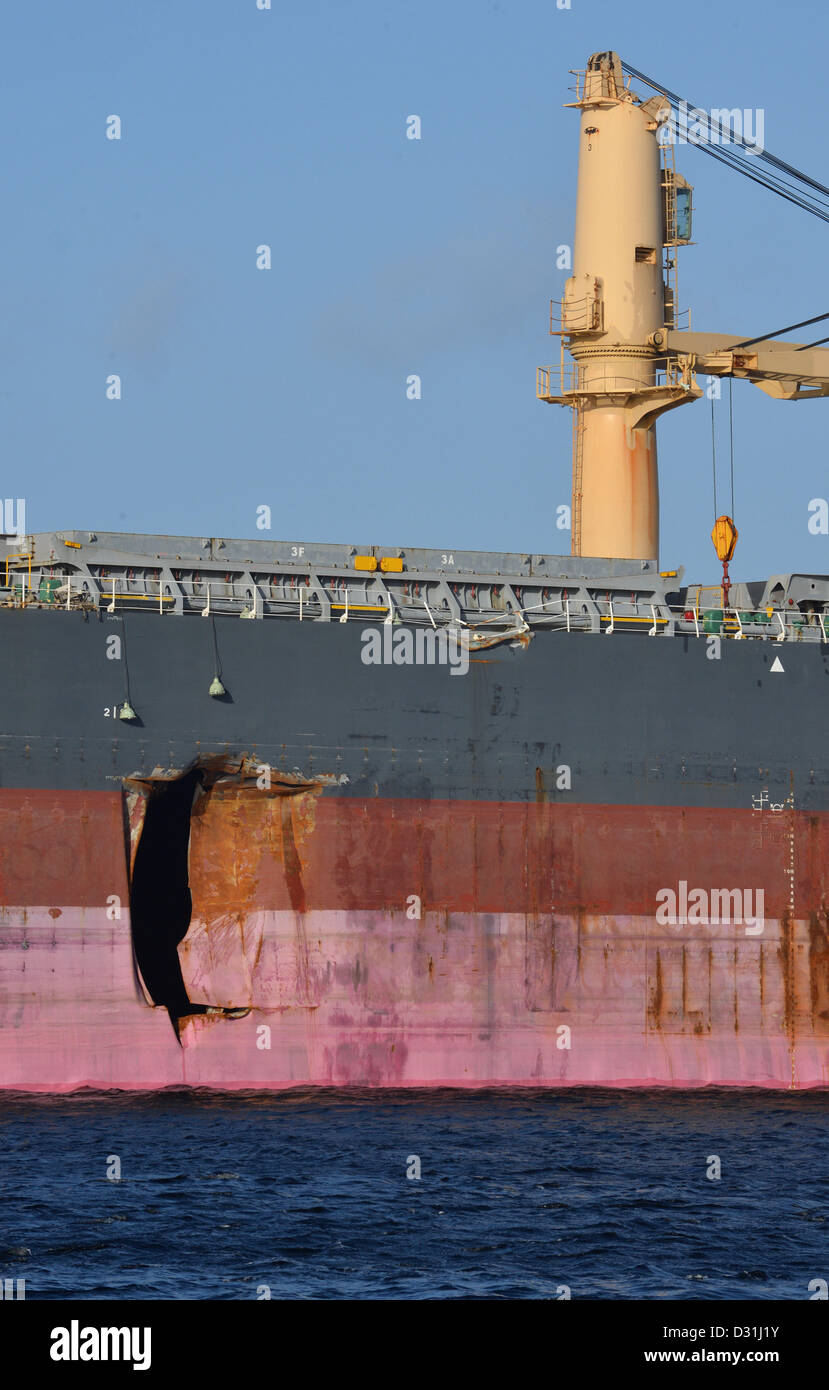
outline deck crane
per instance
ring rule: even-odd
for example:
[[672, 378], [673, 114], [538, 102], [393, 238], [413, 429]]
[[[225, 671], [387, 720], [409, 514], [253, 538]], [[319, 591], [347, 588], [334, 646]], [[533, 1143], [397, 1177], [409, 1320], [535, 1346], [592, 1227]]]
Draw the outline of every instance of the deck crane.
[[[585, 73], [577, 73], [576, 100], [567, 104], [581, 111], [577, 206], [572, 274], [566, 283], [557, 330], [562, 345], [561, 366], [537, 369], [537, 397], [573, 408], [572, 554], [659, 561], [658, 479], [655, 422], [660, 415], [703, 395], [696, 374], [745, 378], [776, 399], [793, 400], [829, 395], [829, 350], [817, 342], [774, 341], [783, 330], [752, 339], [738, 333], [696, 333], [679, 329], [676, 287], [676, 250], [691, 241], [691, 186], [673, 167], [673, 145], [663, 137], [674, 116], [676, 96], [628, 67], [614, 51], [591, 55]], [[740, 171], [818, 216], [829, 221], [829, 189], [765, 151]], [[739, 169], [740, 151], [710, 143], [698, 147]], [[633, 76], [654, 88], [654, 95], [644, 100], [629, 88]], [[789, 327], [793, 330], [829, 317], [820, 315]], [[564, 364], [565, 346], [575, 365]]]

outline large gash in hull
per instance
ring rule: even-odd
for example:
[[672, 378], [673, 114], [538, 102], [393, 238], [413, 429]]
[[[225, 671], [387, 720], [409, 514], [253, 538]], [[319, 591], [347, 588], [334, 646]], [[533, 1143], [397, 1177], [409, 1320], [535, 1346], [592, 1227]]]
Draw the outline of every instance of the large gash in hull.
[[[819, 640], [730, 642], [713, 662], [707, 637], [536, 630], [528, 644], [508, 641], [470, 655], [467, 674], [453, 677], [450, 666], [365, 665], [363, 624], [215, 621], [227, 700], [208, 696], [213, 644], [195, 616], [111, 615], [96, 611], [0, 610], [0, 633], [17, 658], [4, 698], [3, 786], [0, 791], [2, 920], [0, 1044], [3, 1084], [11, 1089], [150, 1088], [181, 1083], [233, 1088], [328, 1084], [395, 1085], [754, 1084], [780, 1087], [826, 1085], [829, 1048], [829, 965], [825, 911], [829, 780], [815, 761], [828, 650]], [[133, 721], [111, 720], [104, 702], [118, 665], [107, 657], [108, 638], [120, 632], [128, 639]], [[696, 916], [687, 899], [696, 889], [710, 896]]]

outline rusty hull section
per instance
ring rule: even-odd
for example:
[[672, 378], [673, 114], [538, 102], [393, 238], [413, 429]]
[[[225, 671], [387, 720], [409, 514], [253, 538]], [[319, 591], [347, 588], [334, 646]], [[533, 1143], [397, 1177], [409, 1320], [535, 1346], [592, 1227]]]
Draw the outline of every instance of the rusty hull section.
[[[829, 948], [827, 906], [829, 815], [567, 805], [548, 802], [541, 778], [536, 799], [525, 803], [359, 798], [297, 772], [260, 787], [250, 760], [206, 770], [190, 814], [189, 873], [193, 916], [177, 951], [193, 1012], [172, 1025], [166, 1009], [154, 1006], [137, 977], [131, 939], [127, 874], [153, 779], [124, 793], [0, 791], [0, 887], [3, 929], [0, 956], [0, 1045], [4, 1087], [66, 1091], [82, 1085], [144, 1089], [186, 1084], [235, 1089], [320, 1085], [427, 1086], [547, 1085], [812, 1087], [829, 1085]], [[669, 926], [656, 921], [656, 893], [682, 879], [695, 886], [764, 889], [763, 932], [749, 936], [739, 924]], [[103, 907], [114, 893], [122, 904], [119, 918]]]
[[[617, 1082], [826, 1084], [829, 1079], [829, 958], [825, 873], [828, 818], [790, 813], [774, 819], [750, 812], [554, 805], [539, 796], [534, 803], [443, 802], [321, 796], [321, 785], [282, 785], [266, 792], [226, 776], [196, 798], [191, 825], [190, 872], [194, 917], [178, 952], [191, 1000], [218, 1008], [249, 1008], [277, 1032], [289, 1017], [304, 1036], [306, 1079], [341, 1083]], [[693, 885], [763, 888], [765, 903], [762, 934], [749, 936], [742, 924], [674, 927], [656, 924], [656, 892], [681, 880]], [[418, 1039], [421, 1061], [409, 1070], [413, 1038]], [[199, 1037], [210, 1020], [197, 1019], [190, 1033]]]

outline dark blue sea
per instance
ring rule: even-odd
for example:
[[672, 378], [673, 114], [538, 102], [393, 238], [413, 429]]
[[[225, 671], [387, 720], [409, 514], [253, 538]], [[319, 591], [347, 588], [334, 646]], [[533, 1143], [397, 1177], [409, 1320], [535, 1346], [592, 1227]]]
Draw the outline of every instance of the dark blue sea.
[[7, 1097], [0, 1100], [0, 1142], [3, 1156], [0, 1204], [0, 1277], [26, 1278], [26, 1299], [258, 1299], [441, 1299], [645, 1299], [650, 1300], [809, 1299], [809, 1281], [829, 1277], [827, 1170], [829, 1095], [740, 1092], [585, 1092], [307, 1092], [262, 1096], [170, 1091], [152, 1096], [81, 1094], [68, 1098]]

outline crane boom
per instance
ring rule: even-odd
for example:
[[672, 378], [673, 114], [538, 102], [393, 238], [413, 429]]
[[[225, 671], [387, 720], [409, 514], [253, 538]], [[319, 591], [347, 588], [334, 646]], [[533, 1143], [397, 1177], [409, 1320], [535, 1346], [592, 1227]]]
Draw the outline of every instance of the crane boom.
[[740, 348], [740, 338], [735, 334], [696, 333], [674, 330], [659, 330], [653, 337], [653, 344], [677, 359], [678, 364], [710, 376], [732, 376], [748, 380], [776, 399], [803, 399], [829, 396], [829, 349], [782, 341], [757, 342], [749, 348]]

